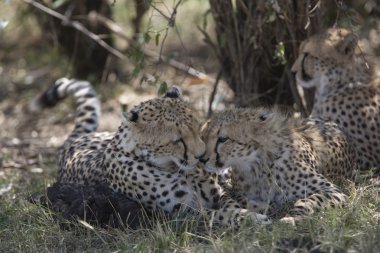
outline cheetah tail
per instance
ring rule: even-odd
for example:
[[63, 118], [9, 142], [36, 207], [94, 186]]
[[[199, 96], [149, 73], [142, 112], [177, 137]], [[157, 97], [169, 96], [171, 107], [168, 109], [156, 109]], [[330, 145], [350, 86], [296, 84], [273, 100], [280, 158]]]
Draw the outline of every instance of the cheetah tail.
[[86, 133], [90, 133], [97, 130], [100, 113], [100, 103], [95, 91], [91, 84], [87, 81], [77, 80], [73, 79], [61, 78], [56, 81], [54, 85], [50, 87], [40, 95], [31, 101], [29, 105], [29, 110], [32, 112], [36, 112], [40, 111], [44, 108], [53, 107], [61, 100], [70, 95], [73, 95], [76, 103], [75, 127], [74, 129], [68, 138], [68, 140], [74, 139]]

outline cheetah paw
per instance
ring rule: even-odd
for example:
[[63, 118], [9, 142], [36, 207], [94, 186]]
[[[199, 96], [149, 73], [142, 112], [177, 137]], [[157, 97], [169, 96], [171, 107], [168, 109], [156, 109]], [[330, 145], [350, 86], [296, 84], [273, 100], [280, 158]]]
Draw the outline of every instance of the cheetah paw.
[[272, 223], [270, 219], [267, 215], [260, 214], [258, 213], [250, 212], [246, 214], [246, 217], [248, 217], [253, 221], [258, 224], [263, 225], [268, 225]]
[[295, 226], [303, 220], [303, 217], [301, 216], [287, 216], [282, 218], [281, 217], [280, 222], [287, 224], [291, 224], [289, 225]]

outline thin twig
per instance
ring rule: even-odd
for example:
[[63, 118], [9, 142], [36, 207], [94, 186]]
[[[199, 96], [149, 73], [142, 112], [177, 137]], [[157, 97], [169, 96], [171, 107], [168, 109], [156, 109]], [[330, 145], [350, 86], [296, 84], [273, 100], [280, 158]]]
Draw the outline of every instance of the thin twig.
[[71, 26], [89, 37], [99, 44], [99, 45], [105, 49], [110, 53], [115, 56], [121, 59], [125, 59], [127, 57], [119, 51], [115, 49], [109, 45], [97, 35], [88, 30], [85, 26], [83, 26], [80, 22], [71, 20], [65, 16], [33, 0], [22, 0], [26, 3], [29, 4], [42, 11], [56, 18], [61, 20], [63, 25]]
[[162, 15], [168, 22], [168, 27], [166, 28], [164, 36], [162, 42], [161, 40], [161, 44], [159, 56], [159, 61], [161, 61], [161, 60], [164, 44], [167, 38], [169, 30], [169, 27], [174, 27], [177, 13], [177, 9], [182, 2], [182, 0], [179, 0], [174, 7], [170, 17], [166, 16], [162, 11], [158, 9], [155, 5], [151, 4], [152, 8], [154, 9]]
[[[359, 38], [356, 32], [354, 32], [351, 28], [350, 31], [355, 37], [357, 46], [360, 52], [360, 55], [362, 59], [364, 62], [365, 66], [367, 70], [370, 70], [370, 66], [364, 53], [361, 47], [358, 42]], [[342, 9], [344, 13], [345, 16], [351, 18], [348, 16], [350, 16], [347, 10], [342, 8], [344, 2], [336, 0], [337, 10], [337, 15], [336, 20], [334, 26], [335, 28], [337, 25], [337, 21], [339, 17], [340, 10]], [[350, 22], [351, 24], [351, 19]]]
[[278, 85], [276, 85], [272, 87], [264, 92], [257, 94], [252, 95], [251, 97], [247, 99], [245, 103], [248, 104], [253, 102], [254, 101], [266, 96], [271, 93], [276, 89]]
[[216, 45], [215, 44], [212, 40], [210, 36], [204, 29], [199, 26], [197, 26], [198, 30], [203, 34], [204, 38], [204, 42], [210, 46], [215, 54], [218, 54], [218, 50]]
[[209, 101], [208, 116], [209, 118], [212, 114], [212, 106], [217, 90], [220, 79], [222, 74], [222, 70], [219, 70], [219, 71], [215, 80], [213, 89], [211, 94], [210, 97]]
[[170, 17], [165, 14], [158, 8], [153, 4], [150, 4], [151, 7], [160, 14], [161, 14], [161, 16], [165, 18], [168, 22], [170, 21], [171, 17]]
[[308, 105], [305, 98], [304, 94], [300, 93], [298, 89], [298, 87], [302, 89], [303, 91], [303, 88], [299, 86], [298, 85], [293, 78], [289, 68], [288, 68], [284, 71], [286, 71], [287, 79], [289, 80], [290, 84], [291, 91], [293, 95], [296, 105], [298, 105], [300, 113], [301, 112], [302, 117], [307, 117], [310, 113], [308, 110]]
[[[214, 83], [215, 79], [200, 71], [192, 67], [168, 57], [160, 57], [160, 54], [148, 49], [144, 47], [138, 49], [145, 55], [153, 59], [154, 61], [159, 62], [161, 61], [175, 68], [185, 72], [190, 75], [202, 80], [207, 80]], [[135, 46], [133, 41], [131, 41], [120, 26], [113, 21], [103, 16], [96, 13], [93, 13], [91, 16], [92, 19], [96, 19], [99, 23], [100, 22], [117, 35], [127, 41], [131, 46]], [[161, 60], [163, 59], [167, 59], [169, 60]]]
[[250, 16], [251, 16], [250, 12], [248, 8], [245, 3], [241, 0], [238, 0], [239, 6], [240, 4], [241, 9], [244, 13], [245, 15]]
[[166, 27], [164, 36], [161, 42], [161, 44], [158, 56], [158, 61], [159, 63], [162, 59], [162, 56], [163, 48], [169, 32], [169, 27]]
[[[25, 2], [50, 15], [61, 20], [64, 24], [69, 25], [78, 30], [89, 37], [93, 39], [101, 46], [115, 56], [122, 59], [126, 58], [124, 54], [110, 46], [105, 42], [97, 35], [93, 33], [83, 26], [80, 22], [76, 21], [71, 21], [65, 16], [33, 0], [22, 0]], [[158, 62], [161, 61], [173, 67], [185, 72], [190, 75], [200, 79], [209, 81], [213, 83], [215, 79], [200, 71], [194, 68], [182, 63], [172, 59], [166, 61], [162, 61], [162, 58], [159, 54], [151, 50], [144, 48], [140, 48], [143, 54], [153, 59]], [[110, 30], [120, 37], [127, 41], [130, 45], [135, 46], [134, 44], [123, 31], [123, 29], [117, 24], [111, 20], [92, 11], [89, 15], [89, 19], [95, 19], [105, 25]], [[176, 8], [177, 7], [181, 1], [176, 4]], [[170, 57], [165, 57], [163, 58], [167, 59]]]
[[[294, 78], [290, 72], [290, 71], [289, 67], [285, 67], [284, 71], [286, 71], [287, 78], [289, 81], [289, 85], [290, 89], [296, 104], [298, 106], [302, 116], [306, 117], [309, 113], [308, 108], [309, 105], [306, 100], [304, 95], [300, 94], [297, 87], [298, 85], [294, 80]], [[289, 20], [285, 20], [285, 24], [291, 39], [293, 54], [293, 55], [297, 55], [297, 52], [298, 46], [296, 42], [296, 36], [294, 32], [293, 28]]]
[[321, 3], [321, 1], [319, 0], [315, 5], [309, 12], [308, 10], [308, 14], [310, 15], [314, 14], [315, 11], [320, 7]]
[[179, 6], [182, 2], [182, 0], [179, 0], [174, 7], [172, 13], [171, 12], [170, 17], [166, 15], [159, 9], [153, 4], [150, 5], [154, 10], [161, 14], [161, 16], [165, 18], [168, 22], [168, 24], [171, 28], [172, 27], [174, 26], [177, 12], [177, 10]]

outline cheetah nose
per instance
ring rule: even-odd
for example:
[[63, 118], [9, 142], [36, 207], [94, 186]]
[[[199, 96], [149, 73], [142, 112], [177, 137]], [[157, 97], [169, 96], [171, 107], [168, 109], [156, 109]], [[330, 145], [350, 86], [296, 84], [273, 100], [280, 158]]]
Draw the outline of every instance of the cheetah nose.
[[204, 158], [205, 154], [204, 152], [201, 156], [197, 156], [196, 159], [198, 159], [200, 162], [205, 164], [209, 159], [209, 158], [206, 159]]
[[209, 159], [210, 158], [205, 159], [203, 158], [199, 158], [199, 161], [202, 163], [206, 164], [206, 163]]

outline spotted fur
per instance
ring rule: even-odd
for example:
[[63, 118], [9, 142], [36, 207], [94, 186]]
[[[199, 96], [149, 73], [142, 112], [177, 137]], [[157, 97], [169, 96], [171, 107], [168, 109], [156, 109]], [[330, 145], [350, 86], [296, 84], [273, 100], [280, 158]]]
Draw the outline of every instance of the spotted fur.
[[336, 29], [330, 29], [323, 33], [315, 35], [306, 40], [301, 44], [299, 55], [291, 70], [296, 73], [297, 84], [305, 88], [315, 87], [316, 89], [311, 117], [319, 118], [336, 122], [352, 142], [357, 151], [357, 161], [360, 167], [367, 169], [371, 167], [380, 168], [380, 80], [375, 77], [373, 70], [375, 66], [371, 63], [371, 57], [364, 57], [358, 46], [358, 38], [352, 33], [347, 30], [338, 28]]
[[99, 115], [99, 102], [93, 89], [87, 81], [60, 79], [57, 83], [34, 102], [36, 108], [55, 104], [57, 99], [71, 95], [75, 97], [77, 103], [75, 127], [73, 131], [60, 149], [58, 157], [59, 169], [58, 181], [63, 183], [94, 184], [105, 182], [113, 190], [121, 193], [153, 210], [158, 209], [168, 213], [172, 213], [184, 206], [199, 210], [203, 208], [214, 214], [218, 222], [238, 226], [240, 219], [244, 217], [249, 217], [255, 221], [265, 223], [269, 222], [266, 216], [254, 213], [243, 208], [234, 200], [227, 195], [214, 176], [197, 167], [198, 159], [205, 151], [205, 145], [199, 136], [200, 125], [194, 113], [181, 98], [180, 88], [172, 87], [163, 98], [152, 99], [141, 103], [123, 115], [122, 123], [116, 133], [95, 133]]
[[231, 166], [231, 171], [229, 191], [233, 192], [239, 201], [249, 209], [259, 212], [269, 212], [273, 213], [286, 204], [294, 203], [288, 214], [289, 217], [297, 217], [311, 214], [316, 210], [328, 208], [341, 207], [348, 198], [332, 181], [341, 178], [350, 179], [354, 177], [356, 169], [355, 154], [351, 145], [344, 134], [335, 123], [312, 120], [295, 119], [288, 117], [273, 109], [252, 108], [250, 109], [235, 109], [226, 111], [214, 116], [203, 126], [202, 136], [206, 143], [206, 153], [202, 160], [205, 164], [206, 171], [221, 173]]

